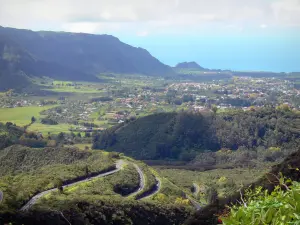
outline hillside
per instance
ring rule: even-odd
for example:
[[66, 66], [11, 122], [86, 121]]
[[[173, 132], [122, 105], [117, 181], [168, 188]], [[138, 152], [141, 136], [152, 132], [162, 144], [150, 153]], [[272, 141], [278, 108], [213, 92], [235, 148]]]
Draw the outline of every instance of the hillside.
[[[190, 225], [204, 225], [208, 224], [215, 225], [217, 220], [216, 215], [221, 215], [225, 213], [226, 218], [228, 215], [240, 221], [240, 223], [236, 222], [234, 224], [246, 224], [242, 218], [248, 218], [247, 224], [259, 220], [263, 221], [267, 218], [263, 214], [268, 214], [272, 215], [268, 223], [264, 224], [278, 224], [280, 223], [272, 223], [272, 218], [279, 217], [283, 220], [288, 219], [287, 216], [288, 212], [281, 211], [284, 209], [293, 213], [297, 211], [299, 214], [299, 186], [300, 178], [299, 174], [300, 162], [300, 149], [286, 157], [281, 163], [280, 163], [272, 167], [272, 169], [257, 181], [252, 183], [252, 184], [242, 188], [242, 190], [232, 195], [225, 198], [221, 198], [213, 204], [210, 204], [204, 207], [193, 215], [185, 224]], [[229, 204], [230, 207], [233, 203], [242, 209], [237, 215], [237, 208], [231, 211], [231, 215], [226, 209]], [[276, 186], [285, 184], [298, 186], [298, 188], [293, 190], [287, 189], [283, 186], [275, 188]], [[295, 222], [299, 222], [299, 217], [296, 217], [293, 224], [298, 224]], [[264, 190], [273, 191], [270, 195], [266, 195], [269, 193]], [[289, 191], [293, 198], [294, 199], [289, 199]], [[249, 198], [246, 200], [247, 193], [250, 193]], [[256, 210], [256, 214], [252, 214], [253, 209]], [[243, 193], [243, 199], [241, 199], [241, 193]], [[283, 196], [278, 200], [279, 195]], [[250, 190], [255, 190], [251, 194]], [[281, 213], [285, 216], [280, 217]], [[281, 224], [290, 224], [282, 222]], [[287, 180], [294, 181], [291, 183]], [[263, 189], [256, 189], [261, 187]], [[288, 204], [281, 204], [288, 202]], [[229, 222], [225, 224], [232, 224]]]
[[13, 144], [17, 142], [24, 132], [24, 128], [19, 127], [12, 125], [14, 124], [8, 123], [6, 124], [0, 123], [0, 150]]
[[202, 67], [198, 64], [195, 62], [181, 62], [183, 63], [178, 63], [175, 67], [175, 69], [189, 69], [202, 70], [206, 70], [206, 69]]
[[117, 73], [143, 74], [148, 75], [159, 75], [174, 74], [171, 68], [163, 64], [144, 49], [140, 48], [136, 48], [121, 42], [119, 39], [109, 35], [97, 35], [78, 33], [52, 32], [35, 32], [28, 30], [24, 30], [0, 27], [0, 89], [6, 89], [16, 87], [24, 86], [29, 82], [29, 78], [45, 76], [61, 80], [69, 80], [98, 81], [97, 74], [106, 72]]
[[68, 219], [73, 224], [180, 224], [189, 216], [193, 209], [187, 200], [183, 199], [181, 190], [176, 186], [158, 175], [154, 170], [143, 163], [115, 153], [109, 153], [101, 151], [81, 150], [73, 146], [61, 147], [51, 147], [35, 149], [18, 145], [14, 145], [0, 151], [0, 190], [4, 197], [0, 205], [0, 223], [12, 222], [18, 224], [65, 224]]
[[[117, 126], [106, 131], [102, 134], [94, 137], [94, 148], [122, 152], [130, 156], [140, 159], [154, 160], [161, 159], [177, 159], [188, 161], [196, 157], [195, 156], [208, 150], [215, 151], [222, 149], [238, 150], [239, 149], [255, 149], [259, 147], [266, 150], [263, 152], [270, 154], [271, 159], [274, 153], [266, 151], [271, 147], [279, 147], [283, 150], [292, 148], [292, 146], [297, 146], [300, 135], [300, 117], [299, 113], [290, 111], [288, 112], [277, 110], [273, 108], [265, 108], [255, 111], [239, 111], [229, 114], [219, 114], [215, 115], [208, 113], [164, 113], [147, 116], [125, 124]], [[276, 155], [280, 158], [284, 152], [282, 152]], [[248, 158], [251, 156], [242, 156]], [[215, 159], [211, 160], [215, 163]]]

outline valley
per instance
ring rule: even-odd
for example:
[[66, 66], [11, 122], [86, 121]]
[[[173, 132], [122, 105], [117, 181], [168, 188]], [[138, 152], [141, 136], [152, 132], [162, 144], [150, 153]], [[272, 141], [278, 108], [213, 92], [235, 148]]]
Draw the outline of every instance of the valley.
[[[0, 224], [62, 224], [109, 224], [113, 225], [130, 224], [177, 224], [181, 225], [218, 224], [221, 219], [235, 222], [228, 225], [243, 224], [252, 219], [244, 212], [243, 223], [236, 222], [242, 219], [234, 212], [247, 211], [256, 215], [257, 211], [244, 207], [244, 195], [252, 206], [254, 199], [262, 204], [263, 212], [269, 200], [276, 209], [267, 211], [268, 215], [281, 210], [274, 206], [272, 195], [284, 202], [283, 195], [293, 196], [297, 201], [299, 188], [300, 106], [299, 73], [285, 73], [207, 69], [194, 62], [183, 62], [172, 68], [162, 63], [145, 50], [128, 45], [109, 35], [96, 35], [61, 32], [38, 32], [0, 27], [0, 127]], [[297, 216], [299, 204], [292, 207]], [[294, 221], [299, 217], [291, 215], [288, 221]], [[257, 224], [271, 224], [264, 222]]]

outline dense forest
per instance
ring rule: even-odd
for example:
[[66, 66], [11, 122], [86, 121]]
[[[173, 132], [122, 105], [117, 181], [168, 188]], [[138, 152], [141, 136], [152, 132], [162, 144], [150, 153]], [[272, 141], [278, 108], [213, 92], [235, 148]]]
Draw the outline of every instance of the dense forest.
[[288, 109], [277, 109], [270, 107], [248, 111], [237, 111], [229, 113], [222, 113], [218, 114], [210, 113], [190, 113], [186, 112], [176, 113], [163, 113], [152, 115], [119, 125], [94, 136], [93, 141], [93, 148], [122, 152], [135, 158], [148, 160], [169, 159], [189, 161], [193, 159], [200, 153], [222, 150], [257, 150], [257, 148], [270, 149], [274, 151], [284, 149], [291, 149], [299, 145], [300, 129], [300, 114]]

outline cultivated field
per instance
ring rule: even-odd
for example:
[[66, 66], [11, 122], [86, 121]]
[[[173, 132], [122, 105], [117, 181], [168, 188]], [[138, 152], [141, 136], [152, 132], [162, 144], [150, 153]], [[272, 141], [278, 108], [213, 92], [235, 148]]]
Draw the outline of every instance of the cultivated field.
[[15, 123], [15, 124], [19, 126], [23, 126], [29, 124], [31, 121], [32, 116], [33, 116], [37, 119], [41, 117], [40, 112], [41, 112], [50, 108], [55, 107], [53, 106], [45, 106], [43, 107], [34, 106], [30, 107], [26, 107], [8, 108], [0, 108], [0, 122], [4, 123], [9, 122]]

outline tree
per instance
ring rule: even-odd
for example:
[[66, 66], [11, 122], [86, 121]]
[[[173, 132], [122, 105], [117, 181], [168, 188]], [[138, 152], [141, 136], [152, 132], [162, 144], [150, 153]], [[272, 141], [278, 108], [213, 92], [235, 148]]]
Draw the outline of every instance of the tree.
[[56, 188], [60, 191], [58, 192], [63, 193], [63, 182], [61, 178], [58, 178], [56, 181]]
[[62, 132], [61, 131], [58, 135], [58, 140], [62, 141], [63, 139], [64, 141], [65, 136], [66, 135]]
[[31, 122], [32, 123], [36, 122], [36, 118], [33, 116], [32, 115]]
[[88, 178], [89, 175], [89, 169], [87, 164], [85, 168], [85, 173]]
[[217, 106], [216, 105], [212, 105], [211, 111], [212, 110], [214, 114], [215, 116], [218, 110]]

